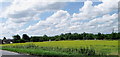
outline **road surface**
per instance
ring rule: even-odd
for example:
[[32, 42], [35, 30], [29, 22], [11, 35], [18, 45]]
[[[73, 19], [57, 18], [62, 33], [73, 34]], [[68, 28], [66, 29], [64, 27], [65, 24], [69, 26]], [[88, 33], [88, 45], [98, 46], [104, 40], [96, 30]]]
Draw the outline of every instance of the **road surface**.
[[2, 50], [0, 50], [1, 54], [0, 52], [0, 55], [3, 55], [0, 57], [37, 57], [35, 56], [28, 55], [22, 54], [21, 54], [14, 52]]

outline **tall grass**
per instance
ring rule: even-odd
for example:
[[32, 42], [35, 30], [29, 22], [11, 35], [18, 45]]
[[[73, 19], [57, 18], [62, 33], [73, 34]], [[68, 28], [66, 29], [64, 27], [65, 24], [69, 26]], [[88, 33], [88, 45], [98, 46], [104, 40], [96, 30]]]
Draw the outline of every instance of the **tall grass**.
[[61, 52], [69, 54], [84, 55], [103, 55], [103, 53], [97, 52], [96, 52], [93, 48], [89, 47], [84, 48], [86, 47], [76, 48], [67, 48], [53, 47], [43, 47], [37, 46], [34, 44], [29, 44], [25, 45], [21, 45], [9, 46], [3, 46], [3, 48], [16, 48], [20, 49], [18, 48], [22, 49], [20, 48], [25, 49], [40, 49], [48, 51], [52, 51]]
[[113, 53], [115, 52], [115, 56], [116, 55], [119, 55], [117, 54], [116, 53], [118, 49], [117, 41], [98, 41], [92, 40], [88, 40], [86, 41], [60, 41], [44, 42], [36, 42], [22, 43], [8, 44], [2, 45], [4, 50], [8, 50], [22, 53], [26, 53], [34, 55], [39, 55], [39, 56], [43, 55], [41, 56], [46, 55], [56, 55], [54, 56], [59, 55], [74, 56], [74, 55], [76, 56], [80, 55], [78, 56], [85, 56], [100, 55], [107, 55], [111, 54], [114, 55]]

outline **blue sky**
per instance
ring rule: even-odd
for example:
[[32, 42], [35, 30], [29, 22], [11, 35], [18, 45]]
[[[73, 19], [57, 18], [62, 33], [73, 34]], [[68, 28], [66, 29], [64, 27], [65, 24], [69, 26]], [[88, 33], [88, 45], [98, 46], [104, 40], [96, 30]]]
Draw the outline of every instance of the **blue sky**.
[[[0, 16], [0, 21], [1, 27], [0, 29], [2, 30], [0, 33], [0, 38], [6, 37], [8, 38], [12, 38], [13, 35], [18, 34], [23, 35], [21, 34], [25, 33], [29, 35], [43, 35], [45, 34], [50, 36], [57, 35], [63, 33], [70, 33], [68, 32], [75, 33], [81, 33], [85, 32], [90, 33], [99, 33], [97, 32], [106, 33], [111, 33], [113, 28], [115, 29], [115, 32], [118, 32], [118, 27], [117, 22], [118, 24], [117, 18], [118, 20], [117, 14], [118, 16], [117, 9], [117, 4], [118, 0], [114, 0], [106, 1], [102, 0], [98, 2], [94, 2], [89, 0], [88, 1], [80, 2], [61, 2], [52, 0], [55, 2], [41, 2], [40, 0], [36, 0], [37, 2], [33, 1], [35, 0], [27, 1], [22, 0], [20, 1], [14, 1], [14, 0], [11, 2], [0, 2], [0, 6], [2, 6], [0, 12], [2, 13]], [[110, 5], [112, 6], [109, 6]], [[18, 16], [20, 17], [17, 17]]]
[[[68, 12], [72, 15], [74, 13], [79, 13], [79, 8], [81, 8], [84, 4], [84, 2], [62, 2], [65, 3], [64, 7], [60, 9], [63, 10], [64, 10]], [[50, 12], [45, 12], [41, 13], [39, 17], [40, 17], [40, 20], [45, 20], [45, 19], [55, 13], [51, 11], [52, 12], [48, 11]], [[38, 20], [33, 21], [32, 19], [28, 24], [27, 24], [22, 28], [26, 28], [30, 25], [38, 23]], [[103, 2], [94, 2], [93, 5], [94, 6], [99, 4]], [[114, 11], [113, 13], [115, 13]], [[86, 19], [86, 21], [87, 21], [87, 20]]]

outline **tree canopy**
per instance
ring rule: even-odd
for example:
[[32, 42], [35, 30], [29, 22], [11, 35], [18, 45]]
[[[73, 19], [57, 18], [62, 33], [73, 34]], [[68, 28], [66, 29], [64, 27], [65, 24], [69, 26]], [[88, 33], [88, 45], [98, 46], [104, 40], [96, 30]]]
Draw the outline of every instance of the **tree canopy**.
[[67, 33], [63, 34], [63, 32], [61, 35], [51, 36], [44, 35], [42, 36], [33, 36], [29, 37], [27, 34], [23, 34], [22, 37], [22, 39], [18, 34], [13, 36], [14, 43], [18, 43], [22, 42], [20, 43], [25, 42], [36, 42], [49, 41], [54, 41], [67, 40], [116, 40], [120, 39], [120, 33], [113, 33], [113, 32], [110, 34], [103, 34], [99, 32], [98, 34], [86, 33], [84, 32], [80, 34], [78, 33]]

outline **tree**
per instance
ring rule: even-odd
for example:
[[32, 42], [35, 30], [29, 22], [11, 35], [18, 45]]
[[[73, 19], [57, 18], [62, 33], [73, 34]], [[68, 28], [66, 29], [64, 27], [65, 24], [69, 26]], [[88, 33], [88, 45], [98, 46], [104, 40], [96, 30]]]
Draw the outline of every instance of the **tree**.
[[5, 44], [7, 39], [6, 38], [5, 36], [2, 41], [2, 44]]
[[61, 40], [65, 40], [65, 35], [62, 33], [60, 36]]
[[39, 42], [39, 37], [35, 36], [31, 36], [31, 37], [30, 41], [35, 42]]
[[117, 39], [119, 39], [120, 41], [120, 31], [117, 35]]
[[98, 35], [97, 35], [99, 40], [100, 40], [102, 35], [99, 31]]
[[78, 36], [79, 40], [83, 40], [83, 38], [82, 34], [79, 34]]
[[6, 37], [4, 37], [3, 40], [6, 40]]
[[21, 39], [20, 38], [20, 43], [25, 43], [25, 40]]
[[18, 34], [11, 37], [13, 37], [13, 42], [16, 43], [20, 43], [20, 40], [21, 38]]
[[106, 34], [106, 37], [105, 37], [107, 40], [111, 40], [112, 39], [111, 34]]
[[30, 41], [30, 37], [26, 34], [23, 34], [22, 37], [23, 40], [25, 40], [25, 42], [29, 42]]
[[44, 41], [48, 41], [49, 40], [47, 35], [44, 35], [43, 38]]
[[95, 35], [92, 34], [87, 34], [87, 40], [93, 40], [95, 38], [93, 36]]
[[71, 38], [71, 35], [73, 34], [70, 33], [66, 33], [65, 35], [65, 39], [68, 40], [72, 39]]
[[75, 33], [71, 35], [70, 39], [73, 40], [78, 40], [79, 38], [79, 34], [77, 33]]
[[86, 35], [85, 31], [82, 35], [83, 36], [83, 40], [87, 39], [86, 38], [87, 33]]

